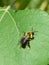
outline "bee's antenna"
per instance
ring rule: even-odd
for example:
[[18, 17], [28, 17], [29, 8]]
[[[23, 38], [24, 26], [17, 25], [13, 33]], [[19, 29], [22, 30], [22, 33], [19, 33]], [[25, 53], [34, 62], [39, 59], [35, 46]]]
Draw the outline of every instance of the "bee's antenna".
[[33, 32], [33, 28], [32, 26], [32, 30]]
[[33, 32], [37, 32], [39, 31], [34, 31], [32, 26], [32, 30]]
[[37, 32], [39, 31], [35, 31], [33, 32]]

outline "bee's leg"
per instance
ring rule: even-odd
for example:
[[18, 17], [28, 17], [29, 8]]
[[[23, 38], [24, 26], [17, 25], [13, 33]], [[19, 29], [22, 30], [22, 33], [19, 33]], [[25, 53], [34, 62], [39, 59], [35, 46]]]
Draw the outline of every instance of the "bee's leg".
[[34, 37], [30, 38], [33, 39], [34, 39]]
[[28, 46], [30, 49], [30, 43], [28, 41]]

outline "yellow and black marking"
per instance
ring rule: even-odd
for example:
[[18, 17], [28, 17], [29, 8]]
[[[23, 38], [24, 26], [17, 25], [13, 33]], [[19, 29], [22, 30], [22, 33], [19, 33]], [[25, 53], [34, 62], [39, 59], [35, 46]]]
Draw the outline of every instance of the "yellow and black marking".
[[20, 42], [21, 43], [21, 47], [24, 48], [26, 48], [27, 45], [30, 49], [30, 42], [29, 44], [30, 40], [34, 39], [34, 32], [26, 32], [22, 38]]

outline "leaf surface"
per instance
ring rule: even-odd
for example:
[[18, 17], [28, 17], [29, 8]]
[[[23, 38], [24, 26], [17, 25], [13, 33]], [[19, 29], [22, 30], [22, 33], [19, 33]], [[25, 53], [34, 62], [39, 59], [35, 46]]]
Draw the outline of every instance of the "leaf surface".
[[[6, 13], [6, 10], [0, 11], [1, 12], [0, 19], [0, 65], [47, 65], [49, 62], [49, 15], [43, 11], [38, 10], [34, 9], [32, 10], [22, 10], [21, 12], [21, 10], [17, 12], [11, 11], [7, 11]], [[28, 31], [32, 32], [32, 31], [35, 33], [34, 36], [34, 40], [31, 40], [30, 43], [31, 48], [26, 47], [25, 49], [19, 47], [21, 46], [19, 41], [20, 41], [23, 36], [24, 32], [30, 32]], [[36, 32], [33, 31], [38, 31]]]

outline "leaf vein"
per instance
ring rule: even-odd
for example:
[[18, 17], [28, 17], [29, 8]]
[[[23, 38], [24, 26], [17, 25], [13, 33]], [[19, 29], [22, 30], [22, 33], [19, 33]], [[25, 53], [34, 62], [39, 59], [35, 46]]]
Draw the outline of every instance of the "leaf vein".
[[5, 10], [3, 14], [0, 19], [0, 23], [1, 22], [3, 18], [10, 8], [10, 6], [8, 6]]
[[19, 33], [20, 33], [17, 26], [15, 21], [13, 17], [9, 12], [8, 10], [8, 13], [15, 25], [16, 29], [19, 35]]

